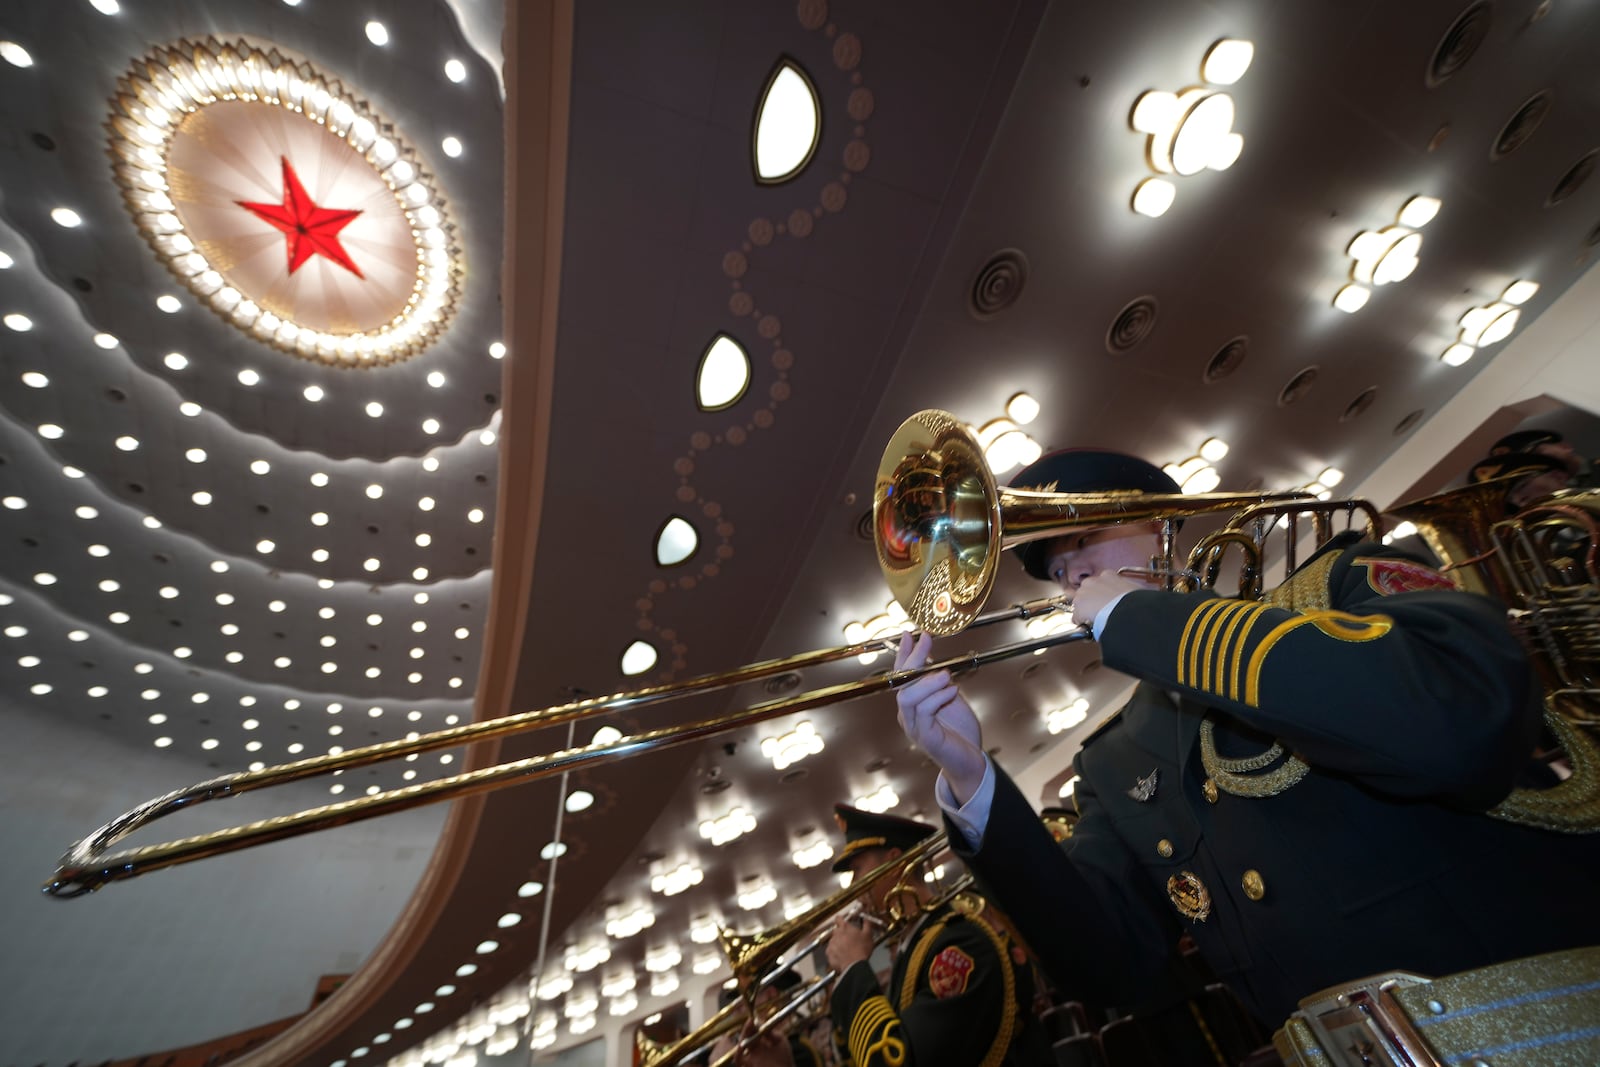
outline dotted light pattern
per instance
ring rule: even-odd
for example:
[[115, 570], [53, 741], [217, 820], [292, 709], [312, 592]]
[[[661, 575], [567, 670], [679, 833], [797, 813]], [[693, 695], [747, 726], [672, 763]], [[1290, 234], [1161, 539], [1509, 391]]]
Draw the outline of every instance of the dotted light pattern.
[[[114, 174], [138, 229], [167, 268], [213, 311], [240, 330], [286, 353], [341, 367], [374, 366], [406, 358], [435, 341], [455, 313], [460, 254], [439, 193], [413, 151], [369, 105], [304, 61], [287, 57], [275, 49], [264, 52], [241, 40], [224, 43], [209, 37], [201, 43], [183, 39], [135, 61], [119, 81], [109, 125]], [[305, 327], [272, 312], [230, 283], [224, 271], [211, 263], [186, 232], [169, 184], [167, 149], [184, 116], [222, 101], [245, 101], [283, 108], [327, 128], [363, 156], [389, 188], [413, 230], [417, 259], [414, 287], [403, 311], [384, 327], [354, 333], [331, 333]]]

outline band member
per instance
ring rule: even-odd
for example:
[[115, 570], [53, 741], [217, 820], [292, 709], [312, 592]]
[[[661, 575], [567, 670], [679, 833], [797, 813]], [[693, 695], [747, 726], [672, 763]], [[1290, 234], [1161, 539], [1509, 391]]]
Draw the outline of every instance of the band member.
[[[834, 1029], [856, 1067], [911, 1067], [916, 1063], [955, 1067], [1050, 1063], [1051, 1053], [1031, 1009], [1033, 991], [1025, 954], [985, 912], [981, 898], [970, 896], [929, 908], [930, 891], [918, 875], [894, 885], [878, 884], [863, 901], [870, 914], [888, 920], [891, 907], [923, 911], [898, 942], [887, 988], [881, 986], [869, 960], [876, 940], [873, 928], [846, 917], [838, 920], [826, 945], [828, 964], [839, 973], [830, 1001]], [[936, 832], [934, 826], [838, 804], [835, 816], [846, 837], [831, 869], [857, 877], [900, 856], [902, 852]]]
[[[1395, 968], [1436, 976], [1600, 940], [1600, 912], [1592, 902], [1600, 834], [1562, 834], [1490, 817], [1519, 778], [1541, 725], [1541, 700], [1527, 660], [1495, 602], [1456, 590], [1447, 578], [1394, 550], [1346, 534], [1327, 545], [1262, 602], [1169, 592], [1118, 570], [1147, 567], [1158, 546], [1153, 525], [1088, 529], [1024, 546], [1018, 555], [1029, 574], [1073, 594], [1073, 620], [1093, 626], [1104, 665], [1141, 680], [1128, 705], [1086, 739], [1075, 762], [1078, 820], [1069, 839], [1058, 846], [1009, 778], [984, 754], [979, 720], [943, 671], [906, 685], [897, 695], [903, 729], [942, 769], [936, 788], [955, 846], [1030, 944], [1059, 991], [1092, 1004], [1136, 1005], [1187, 932], [1211, 967], [1261, 1020], [1276, 1026], [1312, 991]], [[1046, 455], [1020, 473], [1013, 484], [1069, 493], [1125, 489], [1176, 494], [1171, 478], [1141, 460], [1115, 453], [1077, 450]], [[931, 641], [906, 635], [896, 667], [925, 663]]]

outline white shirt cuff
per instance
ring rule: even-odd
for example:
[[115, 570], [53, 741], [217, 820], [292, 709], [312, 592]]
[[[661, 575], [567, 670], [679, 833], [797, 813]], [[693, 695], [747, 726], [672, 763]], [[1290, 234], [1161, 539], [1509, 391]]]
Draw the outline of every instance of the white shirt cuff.
[[1103, 631], [1111, 614], [1115, 608], [1128, 593], [1124, 592], [1120, 594], [1101, 608], [1094, 618], [1092, 625], [1093, 636], [1096, 641], [1101, 641]]
[[992, 760], [985, 756], [985, 770], [983, 779], [974, 794], [965, 805], [958, 806], [952, 790], [942, 771], [937, 778], [935, 788], [936, 802], [960, 832], [970, 850], [975, 851], [981, 847], [994, 796], [995, 778]]

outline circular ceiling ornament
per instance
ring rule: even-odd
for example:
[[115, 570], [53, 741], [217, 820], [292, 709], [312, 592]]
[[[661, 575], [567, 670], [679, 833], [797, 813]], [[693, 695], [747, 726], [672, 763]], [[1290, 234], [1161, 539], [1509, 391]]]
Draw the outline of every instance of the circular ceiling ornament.
[[158, 47], [134, 62], [118, 82], [108, 126], [114, 174], [135, 224], [162, 262], [208, 307], [243, 333], [291, 355], [340, 367], [370, 367], [404, 360], [437, 340], [456, 311], [461, 255], [441, 195], [415, 152], [368, 103], [305, 61], [238, 39], [225, 43], [209, 38]]
[[1425, 78], [1426, 85], [1430, 88], [1436, 87], [1461, 70], [1476, 53], [1487, 36], [1492, 22], [1492, 4], [1486, 0], [1481, 0], [1464, 9], [1446, 31], [1431, 56]]
[[1007, 248], [999, 251], [981, 266], [971, 286], [969, 310], [975, 318], [982, 320], [991, 318], [1013, 305], [1020, 296], [1028, 280], [1029, 266], [1025, 256], [1019, 249]]
[[1491, 148], [1490, 159], [1496, 161], [1507, 156], [1522, 146], [1537, 130], [1550, 112], [1552, 105], [1550, 91], [1544, 90], [1535, 94], [1520, 106], [1507, 121]]
[[1108, 352], [1114, 355], [1130, 351], [1146, 339], [1155, 327], [1158, 314], [1158, 305], [1154, 297], [1146, 295], [1135, 299], [1120, 310], [1106, 332], [1105, 345]]
[[1248, 356], [1248, 336], [1241, 335], [1226, 342], [1211, 358], [1208, 362], [1202, 376], [1203, 382], [1209, 385], [1228, 377], [1240, 367]]

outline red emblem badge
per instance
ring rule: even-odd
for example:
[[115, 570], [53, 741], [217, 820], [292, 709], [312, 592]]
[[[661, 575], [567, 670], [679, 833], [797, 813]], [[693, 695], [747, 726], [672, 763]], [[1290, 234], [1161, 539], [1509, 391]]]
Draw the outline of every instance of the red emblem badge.
[[941, 999], [958, 995], [966, 991], [969, 978], [974, 968], [974, 960], [959, 948], [952, 946], [946, 948], [935, 957], [929, 968], [929, 980], [931, 989], [935, 996]]
[[1378, 593], [1386, 596], [1401, 593], [1432, 590], [1453, 590], [1458, 587], [1447, 577], [1424, 565], [1403, 560], [1372, 558], [1358, 558], [1352, 565], [1366, 567], [1369, 586]]

